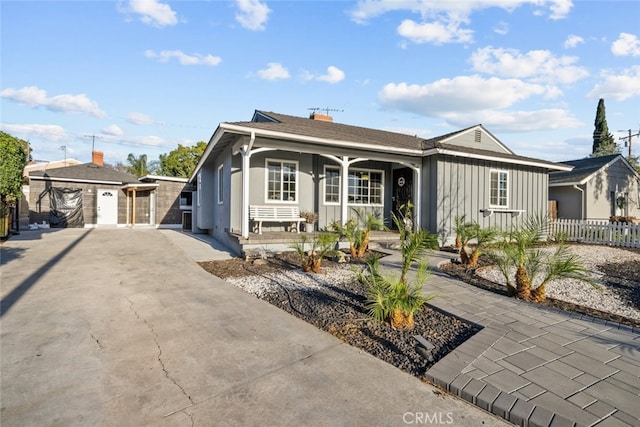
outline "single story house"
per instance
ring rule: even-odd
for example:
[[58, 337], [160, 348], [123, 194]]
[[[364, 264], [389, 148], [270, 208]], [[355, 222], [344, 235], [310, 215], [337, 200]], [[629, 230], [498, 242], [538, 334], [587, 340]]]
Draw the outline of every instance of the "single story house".
[[190, 211], [191, 187], [185, 178], [177, 178], [148, 175], [139, 179], [133, 175], [104, 166], [102, 152], [93, 152], [92, 163], [83, 163], [65, 167], [29, 172], [29, 223], [49, 223], [53, 226], [67, 227], [123, 226], [145, 225], [176, 228], [182, 227], [183, 213]]
[[607, 220], [612, 216], [634, 216], [640, 219], [640, 175], [621, 154], [567, 161], [562, 163], [574, 168], [569, 171], [555, 171], [550, 174], [549, 183], [549, 199], [556, 202], [557, 207], [557, 217], [561, 219]]
[[[336, 220], [343, 224], [354, 215], [353, 208], [381, 215], [391, 227], [391, 213], [407, 202], [414, 204], [414, 225], [437, 234], [443, 246], [454, 241], [454, 221], [457, 216], [466, 215], [467, 220], [476, 220], [483, 226], [509, 227], [526, 215], [547, 212], [549, 171], [571, 171], [571, 166], [517, 155], [480, 124], [431, 139], [410, 135], [335, 123], [330, 116], [314, 113], [308, 118], [256, 110], [251, 121], [220, 123], [214, 132], [191, 178], [197, 189], [193, 214], [194, 226], [242, 254], [242, 243], [257, 236], [250, 214], [252, 206], [293, 207], [318, 214], [317, 229], [325, 229]], [[265, 232], [283, 230], [282, 223], [265, 223], [262, 228]]]

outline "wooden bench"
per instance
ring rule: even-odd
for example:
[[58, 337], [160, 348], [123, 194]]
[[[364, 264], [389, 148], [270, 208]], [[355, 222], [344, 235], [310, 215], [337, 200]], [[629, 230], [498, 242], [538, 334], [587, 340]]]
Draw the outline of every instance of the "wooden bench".
[[257, 227], [257, 234], [262, 234], [262, 222], [281, 222], [290, 223], [290, 228], [295, 228], [296, 232], [299, 232], [300, 227], [300, 223], [305, 221], [305, 219], [301, 217], [299, 207], [295, 206], [258, 206], [254, 205], [249, 207], [249, 218], [258, 226], [254, 228], [254, 232]]

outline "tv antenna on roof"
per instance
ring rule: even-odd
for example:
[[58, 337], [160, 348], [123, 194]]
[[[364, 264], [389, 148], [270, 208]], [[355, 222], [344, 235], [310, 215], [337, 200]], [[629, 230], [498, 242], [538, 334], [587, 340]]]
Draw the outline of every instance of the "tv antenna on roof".
[[324, 108], [314, 107], [310, 107], [312, 108], [306, 108], [309, 110], [315, 112], [321, 111], [326, 113], [326, 115], [329, 115], [329, 112], [342, 112], [345, 110], [341, 109], [334, 109], [326, 107]]
[[101, 136], [97, 136], [94, 134], [90, 135], [86, 134], [82, 137], [92, 138], [92, 152], [96, 151], [95, 150], [95, 139], [98, 138], [104, 138]]

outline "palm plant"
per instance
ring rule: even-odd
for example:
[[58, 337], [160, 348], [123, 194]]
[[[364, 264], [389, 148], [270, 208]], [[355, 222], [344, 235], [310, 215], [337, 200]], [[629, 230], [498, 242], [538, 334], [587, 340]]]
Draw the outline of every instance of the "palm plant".
[[510, 256], [516, 268], [515, 283], [517, 297], [526, 300], [530, 299], [531, 285], [531, 276], [527, 269], [528, 263], [531, 263], [530, 257], [530, 253], [534, 245], [542, 239], [548, 227], [548, 221], [545, 217], [538, 215], [530, 215], [521, 226], [517, 226], [507, 233], [504, 243], [508, 247], [507, 252]]
[[462, 247], [462, 245], [461, 232], [465, 232], [462, 230], [466, 223], [466, 214], [461, 215], [463, 216], [456, 216], [454, 219], [454, 232], [456, 233], [455, 242], [455, 246], [459, 251]]
[[[483, 228], [475, 221], [467, 222], [463, 222], [465, 215], [461, 217], [457, 217], [455, 221], [456, 239], [456, 244], [460, 243], [459, 250], [461, 264], [466, 265], [470, 268], [477, 268], [480, 255], [484, 250], [486, 245], [492, 242], [498, 234], [496, 228]], [[470, 254], [468, 248], [473, 240], [475, 244]]]
[[[423, 285], [429, 277], [428, 263], [425, 256], [428, 249], [437, 248], [437, 236], [423, 230], [414, 231], [404, 226], [406, 220], [410, 214], [410, 206], [404, 215], [400, 217], [393, 215], [393, 220], [400, 233], [401, 245], [402, 265], [400, 275], [381, 271], [378, 257], [373, 257], [367, 260], [367, 274], [360, 273], [359, 278], [367, 288], [367, 308], [370, 315], [378, 321], [389, 321], [393, 328], [405, 330], [411, 330], [414, 326], [414, 313], [418, 310], [428, 301], [434, 297], [433, 295], [425, 296], [422, 292]], [[417, 264], [417, 276], [414, 283], [410, 283], [407, 276], [411, 267]]]
[[359, 209], [353, 208], [356, 217], [349, 219], [344, 226], [337, 221], [331, 224], [331, 228], [349, 241], [350, 252], [351, 256], [357, 258], [363, 258], [368, 248], [371, 231], [384, 229], [384, 220], [375, 214], [370, 212], [366, 212]]
[[565, 278], [577, 279], [588, 283], [597, 288], [599, 287], [589, 276], [589, 271], [583, 266], [575, 255], [571, 254], [568, 247], [562, 242], [551, 256], [544, 258], [540, 252], [535, 255], [536, 261], [532, 264], [531, 277], [535, 277], [542, 273], [543, 277], [541, 283], [536, 287], [531, 290], [530, 300], [536, 302], [543, 302], [546, 298], [546, 286], [548, 282], [554, 279]]
[[[300, 240], [292, 244], [291, 246], [300, 257], [300, 261], [303, 271], [310, 272], [319, 273], [321, 269], [321, 263], [324, 257], [336, 251], [334, 247], [338, 239], [337, 235], [333, 233], [320, 233], [318, 236], [311, 239], [307, 239], [306, 235], [302, 234]], [[306, 248], [309, 242], [311, 246], [307, 252]]]

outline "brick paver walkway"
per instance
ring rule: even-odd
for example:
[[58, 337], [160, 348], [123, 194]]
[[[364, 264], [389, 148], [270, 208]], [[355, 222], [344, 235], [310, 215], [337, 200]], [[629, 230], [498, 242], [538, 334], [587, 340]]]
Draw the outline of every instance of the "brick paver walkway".
[[[607, 426], [640, 425], [640, 330], [585, 316], [546, 308], [503, 296], [468, 285], [435, 270], [424, 289], [440, 296], [429, 302], [432, 306], [481, 325], [483, 329], [428, 370], [427, 375], [432, 382], [463, 398], [516, 424], [533, 426], [590, 425]], [[450, 259], [452, 254], [436, 253], [431, 260], [432, 267]], [[380, 260], [383, 265], [396, 266], [400, 255], [395, 254]]]

